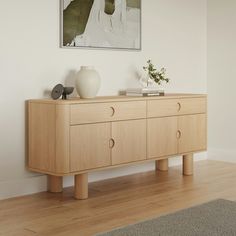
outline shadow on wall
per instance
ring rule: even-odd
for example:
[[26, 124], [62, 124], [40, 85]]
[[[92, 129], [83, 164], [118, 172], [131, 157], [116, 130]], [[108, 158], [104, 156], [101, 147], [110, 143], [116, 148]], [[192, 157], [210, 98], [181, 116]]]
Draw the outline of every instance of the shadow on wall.
[[76, 70], [70, 70], [66, 76], [64, 82], [64, 86], [67, 87], [74, 87], [74, 91], [73, 92], [69, 97], [76, 97], [78, 96], [75, 86], [76, 82], [76, 78], [77, 72]]
[[[62, 85], [65, 87], [74, 87], [74, 89], [73, 93], [68, 96], [68, 98], [71, 97], [77, 97], [78, 95], [75, 87], [77, 71], [75, 70], [70, 70], [66, 76], [65, 77], [64, 82], [62, 82]], [[45, 89], [43, 93], [43, 96], [47, 98], [51, 98], [51, 94], [53, 87], [49, 89]], [[55, 83], [54, 87], [56, 85]], [[60, 83], [59, 81], [58, 84]]]
[[128, 68], [128, 72], [125, 82], [126, 80], [125, 88], [120, 90], [119, 89], [118, 95], [126, 95], [126, 92], [127, 88], [140, 88], [142, 86], [140, 82], [140, 78], [141, 79], [143, 75], [141, 71], [136, 66], [132, 65], [131, 64]]
[[141, 70], [135, 66], [134, 65], [130, 65], [128, 68], [128, 77], [126, 79], [126, 87], [128, 88], [137, 87], [141, 87], [140, 79], [142, 78], [143, 74]]

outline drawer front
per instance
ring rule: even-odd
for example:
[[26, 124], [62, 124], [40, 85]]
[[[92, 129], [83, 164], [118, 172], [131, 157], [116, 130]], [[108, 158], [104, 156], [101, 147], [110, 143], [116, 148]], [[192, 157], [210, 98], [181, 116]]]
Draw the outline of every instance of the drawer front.
[[189, 99], [179, 99], [180, 107], [178, 114], [182, 115], [189, 114], [195, 114], [206, 113], [207, 109], [207, 103], [206, 98], [193, 98]]
[[71, 125], [90, 123], [95, 123], [111, 121], [124, 120], [135, 119], [139, 119], [146, 118], [146, 102], [144, 101], [135, 101], [133, 102], [123, 102], [107, 103], [81, 104], [71, 105], [71, 119], [70, 121]]
[[206, 102], [206, 98], [186, 98], [182, 99], [174, 99], [160, 100], [156, 100], [148, 101], [147, 113], [147, 117], [151, 118], [152, 117], [156, 117], [173, 116], [178, 115], [191, 114], [206, 113], [206, 109], [207, 105]]

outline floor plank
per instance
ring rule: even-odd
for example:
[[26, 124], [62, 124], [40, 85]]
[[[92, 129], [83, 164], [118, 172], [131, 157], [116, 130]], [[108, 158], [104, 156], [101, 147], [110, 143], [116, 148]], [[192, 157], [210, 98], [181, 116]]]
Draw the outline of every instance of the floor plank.
[[73, 188], [66, 188], [63, 193], [55, 194], [45, 192], [27, 196], [0, 201], [0, 236], [29, 236], [33, 235], [52, 236], [68, 236], [79, 235], [83, 236], [92, 235], [96, 233], [110, 230], [114, 228], [151, 218], [219, 198], [232, 200], [236, 200], [236, 165], [222, 162], [210, 161], [202, 161], [195, 164], [194, 176], [182, 176], [181, 167], [171, 167], [168, 172], [156, 172], [154, 171], [106, 180], [89, 184], [89, 199], [82, 201], [73, 200]]

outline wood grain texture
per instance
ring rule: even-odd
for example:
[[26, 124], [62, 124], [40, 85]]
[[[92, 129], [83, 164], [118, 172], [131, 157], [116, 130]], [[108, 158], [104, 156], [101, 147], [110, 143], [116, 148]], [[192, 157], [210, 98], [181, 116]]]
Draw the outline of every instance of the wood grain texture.
[[28, 122], [29, 127], [28, 130], [29, 134], [28, 143], [29, 141], [28, 162], [29, 168], [35, 168], [39, 169], [43, 171], [47, 171], [55, 173], [65, 174], [69, 172], [69, 105], [38, 104], [40, 103], [29, 103], [28, 106]]
[[184, 153], [191, 152], [199, 150], [206, 150], [207, 146], [207, 142], [206, 129], [207, 129], [206, 124], [206, 114], [197, 114], [199, 115], [194, 115], [180, 116], [178, 119], [178, 126], [180, 133], [179, 143], [178, 150], [179, 153]]
[[158, 96], [144, 97], [136, 96], [138, 97], [130, 96], [123, 96], [125, 95], [119, 96], [103, 96], [97, 97], [93, 99], [82, 99], [75, 97], [76, 98], [71, 98], [67, 100], [63, 100], [43, 99], [34, 99], [28, 101], [30, 102], [38, 103], [51, 104], [60, 104], [60, 105], [64, 104], [68, 105], [79, 104], [90, 104], [94, 103], [113, 102], [122, 102], [139, 101], [160, 100], [172, 99], [191, 98], [205, 98], [208, 96], [205, 94], [195, 94], [173, 93], [165, 94], [165, 96]]
[[147, 102], [147, 117], [149, 118], [154, 117], [158, 117], [173, 116], [177, 115], [180, 107], [178, 99], [167, 99], [165, 100], [151, 100]]
[[160, 160], [156, 161], [156, 170], [163, 171], [168, 171], [168, 159], [162, 159], [164, 160]]
[[178, 114], [181, 115], [191, 114], [195, 114], [206, 113], [207, 109], [207, 102], [206, 98], [202, 97], [200, 98], [192, 98], [186, 99], [188, 98], [183, 99], [179, 99], [180, 107]]
[[[40, 171], [39, 169], [27, 168], [31, 171], [32, 171], [44, 174], [59, 176], [68, 176], [80, 174], [86, 173], [90, 172], [88, 173], [98, 172], [96, 171], [110, 170], [116, 168], [127, 167], [133, 165], [131, 164], [137, 165], [151, 162], [165, 159], [176, 158], [176, 154], [174, 155], [167, 156], [151, 159], [147, 159], [141, 160], [125, 163], [123, 163], [115, 165], [110, 165], [105, 167], [101, 167], [87, 170], [84, 170], [71, 172], [67, 174], [57, 174], [52, 172]], [[195, 151], [194, 153], [204, 152], [206, 150], [197, 150], [199, 151]], [[178, 156], [189, 154], [187, 153], [179, 153]]]
[[188, 155], [183, 155], [183, 175], [184, 175], [188, 176], [193, 175], [193, 154], [186, 154]]
[[160, 117], [171, 116], [182, 115], [193, 114], [206, 113], [207, 106], [206, 99], [205, 97], [195, 98], [190, 98], [169, 99], [163, 100], [151, 100], [147, 102], [147, 117]]
[[111, 179], [89, 184], [89, 199], [84, 201], [76, 201], [73, 196], [73, 188], [66, 188], [63, 193], [53, 194], [47, 192], [0, 201], [0, 236], [30, 236], [34, 235], [49, 236], [90, 236], [100, 232], [108, 231], [112, 229], [156, 217], [220, 198], [236, 201], [236, 190], [235, 186], [236, 178], [236, 165], [222, 162], [206, 161], [195, 162], [195, 176], [182, 176], [181, 173], [182, 166], [174, 167], [170, 167], [168, 172], [163, 172], [153, 171], [122, 177]]
[[48, 191], [54, 193], [58, 193], [63, 191], [63, 178], [59, 176], [55, 176], [49, 175], [47, 176], [48, 182]]
[[132, 102], [117, 102], [115, 103], [113, 102], [93, 104], [86, 104], [72, 105], [71, 108], [71, 123], [72, 125], [81, 124], [91, 123], [104, 122], [121, 120], [138, 119], [146, 118], [146, 102], [144, 101], [136, 101]]
[[[206, 112], [206, 95], [199, 95], [174, 94], [161, 97], [134, 98], [126, 97], [103, 97], [92, 99], [61, 101], [53, 102], [49, 100], [33, 100], [29, 102], [29, 162], [28, 166], [30, 170], [42, 173], [59, 176], [81, 174], [86, 172], [104, 169], [122, 165], [146, 161], [167, 158], [176, 154], [183, 154], [205, 150], [207, 145], [206, 136], [206, 114], [195, 114], [197, 112]], [[151, 115], [159, 116], [161, 114], [166, 117], [152, 118], [146, 118], [150, 112], [154, 112]], [[191, 112], [194, 114], [179, 115], [179, 114]], [[178, 114], [173, 116], [170, 114]]]
[[114, 146], [112, 149], [112, 165], [116, 165], [119, 164], [132, 162], [140, 160], [145, 160], [146, 158], [146, 121], [145, 119], [143, 120], [121, 121], [122, 122], [112, 122], [112, 137], [114, 141]]
[[55, 145], [56, 147], [55, 138], [56, 127], [55, 124], [56, 116], [55, 109], [56, 111], [56, 106], [52, 104], [36, 104], [28, 103], [28, 134], [29, 136], [28, 141], [29, 145], [28, 156], [28, 163], [29, 167], [35, 168], [47, 171], [56, 172], [56, 165], [55, 158], [56, 154]]
[[178, 150], [178, 142], [176, 134], [178, 129], [177, 124], [178, 126], [178, 118], [176, 117], [166, 117], [164, 118], [158, 118], [148, 119], [147, 122], [147, 141], [148, 159], [151, 159], [165, 156], [177, 154]]
[[56, 105], [56, 121], [55, 119], [56, 125], [55, 137], [56, 147], [56, 154], [55, 161], [56, 169], [56, 173], [61, 173], [65, 174], [70, 172], [70, 165], [69, 158], [70, 152], [69, 154], [69, 149], [70, 143], [69, 145], [70, 129], [70, 124], [69, 126], [70, 118], [70, 106], [68, 105]]
[[91, 124], [85, 125], [71, 126], [70, 131], [70, 170], [71, 172], [80, 170], [84, 170], [96, 168], [103, 167], [111, 165], [111, 157], [109, 143], [111, 136], [111, 123], [100, 123], [98, 124]]
[[74, 179], [75, 177], [74, 183], [75, 181], [74, 188], [74, 195], [75, 199], [82, 200], [84, 200], [88, 198], [88, 173], [84, 173], [84, 174], [75, 175], [75, 176]]

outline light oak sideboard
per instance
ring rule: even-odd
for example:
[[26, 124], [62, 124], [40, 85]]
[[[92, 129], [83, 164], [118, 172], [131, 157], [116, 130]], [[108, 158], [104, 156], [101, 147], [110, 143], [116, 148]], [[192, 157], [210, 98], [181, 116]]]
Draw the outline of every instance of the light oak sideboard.
[[28, 170], [48, 174], [48, 189], [52, 192], [61, 192], [63, 188], [62, 181], [62, 176], [75, 175], [75, 199], [88, 199], [88, 173], [94, 171], [151, 161], [156, 161], [156, 169], [162, 171], [168, 171], [168, 158], [179, 155], [183, 155], [183, 175], [193, 175], [193, 156], [195, 152], [205, 151], [207, 147], [207, 96], [194, 94], [169, 94], [158, 97], [129, 97], [125, 96], [105, 97], [99, 97], [95, 99], [43, 100], [28, 100]]

